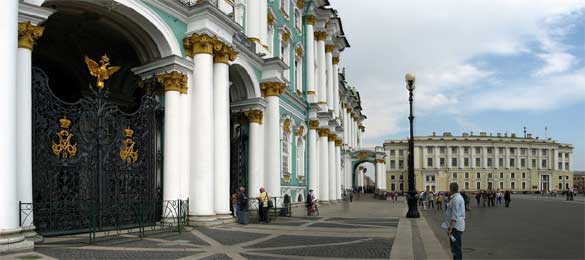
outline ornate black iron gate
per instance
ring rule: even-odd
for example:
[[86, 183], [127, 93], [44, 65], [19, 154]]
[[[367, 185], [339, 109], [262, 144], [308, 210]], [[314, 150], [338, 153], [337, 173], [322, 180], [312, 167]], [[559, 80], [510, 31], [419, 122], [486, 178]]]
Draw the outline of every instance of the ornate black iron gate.
[[241, 186], [246, 187], [248, 182], [247, 176], [247, 164], [248, 134], [248, 128], [246, 123], [243, 119], [243, 114], [237, 114], [232, 116], [230, 159], [230, 163], [231, 167], [230, 172], [230, 193], [237, 189]]
[[138, 111], [129, 114], [122, 111], [108, 99], [109, 92], [105, 89], [95, 89], [89, 85], [90, 94], [73, 103], [64, 102], [54, 95], [48, 85], [48, 78], [42, 70], [33, 68], [33, 186], [34, 224], [41, 235], [52, 235], [130, 227], [146, 223], [154, 223], [160, 216], [160, 189], [156, 180], [156, 122], [155, 115], [159, 104], [153, 95], [143, 95]]

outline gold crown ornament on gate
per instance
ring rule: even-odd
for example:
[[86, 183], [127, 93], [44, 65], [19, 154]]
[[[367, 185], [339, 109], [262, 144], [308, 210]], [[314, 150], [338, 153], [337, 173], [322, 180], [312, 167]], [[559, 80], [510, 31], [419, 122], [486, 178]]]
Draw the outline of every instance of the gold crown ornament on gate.
[[85, 56], [85, 62], [91, 75], [97, 78], [96, 88], [100, 89], [104, 88], [104, 82], [111, 76], [120, 69], [120, 66], [110, 66], [109, 59], [104, 53], [100, 60], [100, 66], [98, 63], [87, 56]]

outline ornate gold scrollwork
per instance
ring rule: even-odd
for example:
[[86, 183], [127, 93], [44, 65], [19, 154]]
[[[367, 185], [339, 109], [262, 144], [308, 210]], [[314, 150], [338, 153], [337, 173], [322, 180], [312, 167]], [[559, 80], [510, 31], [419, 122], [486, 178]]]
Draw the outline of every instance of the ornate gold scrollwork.
[[76, 156], [77, 150], [77, 144], [72, 144], [71, 139], [73, 138], [73, 134], [69, 132], [69, 128], [72, 122], [65, 117], [59, 120], [60, 125], [62, 129], [56, 134], [58, 138], [58, 143], [52, 142], [52, 150], [54, 154], [63, 159], [71, 158]]
[[97, 82], [96, 87], [101, 90], [104, 86], [104, 81], [107, 79], [121, 68], [118, 66], [110, 66], [109, 59], [104, 53], [100, 60], [101, 65], [97, 65], [99, 64], [85, 55], [85, 62], [91, 75], [97, 78]]
[[134, 164], [138, 159], [139, 153], [138, 155], [138, 150], [134, 148], [135, 142], [132, 138], [133, 138], [134, 132], [132, 129], [128, 128], [124, 129], [124, 130], [126, 138], [123, 142], [123, 146], [120, 151], [119, 155], [120, 155], [121, 160], [125, 161], [128, 164]]

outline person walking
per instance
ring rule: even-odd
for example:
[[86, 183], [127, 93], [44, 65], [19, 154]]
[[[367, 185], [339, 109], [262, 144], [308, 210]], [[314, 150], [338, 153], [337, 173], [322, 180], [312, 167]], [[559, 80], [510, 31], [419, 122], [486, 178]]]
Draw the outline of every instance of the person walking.
[[438, 193], [436, 200], [437, 207], [436, 207], [438, 211], [442, 211], [442, 204], [444, 197], [441, 191], [440, 193]]
[[349, 195], [350, 203], [353, 201], [354, 194], [353, 190], [352, 193], [351, 191]]
[[422, 192], [421, 195], [421, 197], [420, 198], [423, 210], [426, 210], [426, 206], [427, 194], [426, 192]]
[[501, 191], [498, 188], [496, 195], [496, 205], [502, 205], [502, 199], [503, 195]]
[[451, 251], [453, 255], [453, 260], [458, 260], [462, 259], [462, 234], [465, 230], [465, 202], [462, 196], [458, 191], [458, 183], [451, 183], [449, 187], [449, 205], [445, 213], [445, 222], [441, 223], [441, 227], [447, 229], [447, 233], [450, 243]]
[[237, 218], [238, 210], [238, 200], [237, 202], [238, 191], [236, 190], [235, 189], [230, 198], [230, 199], [232, 210], [232, 214], [234, 218]]
[[269, 196], [263, 187], [262, 188], [261, 186], [259, 195], [257, 196], [260, 215], [259, 223], [268, 223], [270, 222], [268, 214], [269, 205], [268, 201], [270, 200]]
[[482, 191], [482, 206], [485, 207], [487, 206], [488, 195], [486, 190]]
[[469, 211], [470, 210], [469, 205], [469, 198], [465, 191], [463, 191], [460, 193], [464, 200], [465, 210], [465, 211]]
[[478, 190], [475, 194], [475, 196], [478, 208], [480, 206], [481, 192]]
[[240, 187], [239, 191], [237, 194], [237, 207], [238, 211], [237, 215], [238, 217], [238, 223], [243, 225], [247, 225], [248, 223], [248, 197], [245, 191], [245, 187]]
[[506, 190], [505, 195], [504, 193], [505, 206], [508, 207], [509, 207], [511, 199], [511, 194], [509, 190]]
[[434, 208], [435, 195], [434, 194], [431, 190], [428, 195], [428, 207], [429, 209]]

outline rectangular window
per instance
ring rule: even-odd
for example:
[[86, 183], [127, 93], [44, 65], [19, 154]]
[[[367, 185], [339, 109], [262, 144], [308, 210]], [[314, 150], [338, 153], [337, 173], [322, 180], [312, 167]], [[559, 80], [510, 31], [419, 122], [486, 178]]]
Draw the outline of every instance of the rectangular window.
[[398, 152], [399, 156], [403, 156], [404, 154], [404, 150], [400, 149], [402, 150], [398, 150]]
[[492, 167], [493, 165], [493, 159], [491, 158], [487, 158], [487, 167]]
[[521, 155], [526, 155], [527, 149], [528, 148], [521, 148], [520, 151]]
[[445, 158], [440, 158], [440, 166], [443, 167], [445, 166]]
[[498, 167], [503, 167], [504, 163], [503, 158], [498, 158]]
[[500, 189], [504, 189], [504, 182], [501, 182], [499, 183]]
[[515, 177], [515, 173], [511, 173], [510, 176], [511, 179], [514, 179]]
[[400, 169], [404, 168], [404, 160], [399, 160], [399, 167]]
[[522, 179], [525, 179], [526, 177], [526, 173], [522, 173]]
[[511, 158], [509, 159], [510, 165], [510, 167], [515, 167], [515, 159]]
[[520, 163], [521, 161], [521, 167], [524, 168], [526, 167], [526, 160], [525, 159], [521, 159]]
[[542, 160], [542, 168], [546, 168], [547, 166], [547, 161], [546, 160]]
[[452, 173], [452, 175], [453, 179], [457, 179], [457, 173]]
[[558, 169], [560, 170], [564, 169], [561, 167], [563, 166], [561, 162], [559, 162], [558, 165]]
[[492, 173], [488, 173], [488, 179], [492, 179], [493, 177]]
[[297, 94], [301, 95], [303, 91], [302, 88], [302, 58], [299, 56], [295, 56], [295, 82]]
[[481, 159], [480, 158], [476, 158], [475, 161], [475, 165], [476, 167], [480, 167], [481, 165]]
[[515, 182], [511, 182], [511, 185], [510, 186], [513, 191], [515, 188]]
[[395, 169], [396, 168], [395, 165], [395, 160], [391, 160], [390, 163], [390, 168]]
[[427, 166], [429, 167], [433, 167], [433, 158], [427, 158]]
[[515, 148], [509, 148], [509, 153], [513, 155], [514, 153], [515, 155]]
[[[480, 154], [481, 152], [481, 147], [475, 147], [475, 152], [476, 154]], [[491, 148], [488, 148], [488, 152], [489, 150]]]
[[558, 155], [559, 159], [562, 159], [563, 155], [563, 154], [559, 152]]
[[565, 158], [569, 158], [569, 153], [565, 153]]
[[482, 178], [480, 176], [480, 174], [478, 171], [476, 174], [476, 178], [478, 179]]
[[569, 179], [569, 176], [565, 176], [565, 178], [568, 182]]
[[284, 174], [290, 174], [289, 160], [290, 156], [289, 151], [289, 144], [288, 140], [284, 139], [283, 138], [282, 145], [282, 169]]
[[537, 155], [537, 149], [533, 148], [532, 151], [532, 155], [535, 156]]
[[433, 152], [433, 148], [435, 147], [427, 147], [427, 153], [428, 153], [432, 154]]
[[480, 182], [476, 182], [476, 189], [479, 190], [481, 189], [481, 183]]
[[503, 154], [504, 153], [504, 149], [505, 148], [501, 147], [499, 149], [499, 154]]
[[547, 154], [547, 149], [542, 149], [541, 152], [543, 156], [546, 156]]
[[393, 181], [395, 180], [395, 176], [393, 174], [391, 177], [392, 182]]
[[393, 150], [390, 150], [390, 156], [395, 156], [395, 150], [391, 149]]
[[391, 185], [391, 191], [395, 191], [395, 185], [393, 182]]
[[465, 189], [468, 190], [469, 190], [469, 182], [465, 182]]
[[469, 158], [464, 158], [464, 167], [469, 167]]
[[444, 147], [440, 147], [440, 153], [443, 154], [445, 153], [445, 149], [447, 148]]
[[487, 153], [490, 154], [494, 153], [493, 152], [493, 151], [492, 147], [488, 147], [487, 149]]
[[502, 172], [500, 172], [500, 178], [503, 179], [504, 177], [504, 173]]
[[458, 148], [457, 147], [453, 147], [452, 146], [451, 151], [453, 154], [457, 154], [458, 150]]
[[452, 158], [452, 167], [457, 167], [457, 158]]
[[536, 168], [536, 163], [537, 165], [536, 160], [536, 159], [532, 159], [532, 168]]
[[469, 178], [469, 174], [467, 171], [465, 174], [465, 179], [468, 179]]
[[469, 152], [469, 147], [464, 147], [464, 154], [468, 154]]
[[567, 162], [566, 161], [564, 170], [567, 171], [569, 170], [569, 163]]

